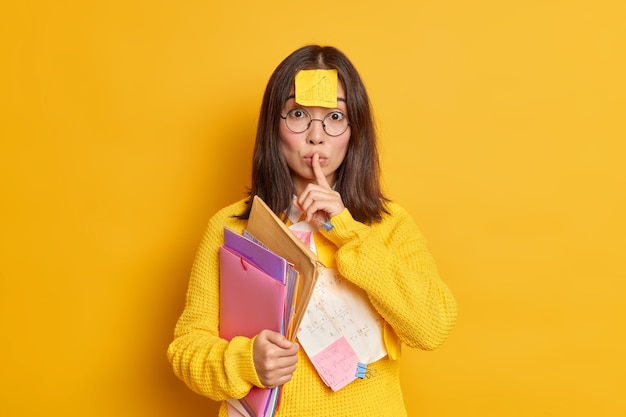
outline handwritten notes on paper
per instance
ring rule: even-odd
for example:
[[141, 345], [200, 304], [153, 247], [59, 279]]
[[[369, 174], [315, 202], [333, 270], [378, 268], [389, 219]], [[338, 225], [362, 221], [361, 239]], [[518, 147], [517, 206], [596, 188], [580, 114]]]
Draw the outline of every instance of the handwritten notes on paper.
[[333, 391], [337, 391], [355, 379], [359, 359], [346, 338], [342, 336], [325, 349], [316, 355], [310, 358], [316, 369], [325, 382]]
[[339, 389], [355, 379], [358, 362], [369, 363], [379, 360], [386, 355], [382, 334], [383, 319], [374, 309], [364, 291], [339, 275], [335, 268], [322, 268], [317, 282], [300, 327], [298, 339], [320, 375], [333, 390]]

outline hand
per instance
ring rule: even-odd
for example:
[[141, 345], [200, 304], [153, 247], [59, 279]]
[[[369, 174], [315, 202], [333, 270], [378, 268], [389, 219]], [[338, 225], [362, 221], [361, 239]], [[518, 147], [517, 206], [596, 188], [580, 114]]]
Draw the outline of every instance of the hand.
[[339, 214], [343, 211], [345, 207], [339, 193], [332, 189], [323, 172], [319, 160], [319, 154], [315, 153], [313, 156], [311, 165], [315, 176], [316, 183], [309, 183], [303, 192], [294, 202], [296, 206], [306, 215], [306, 221], [316, 223], [319, 227], [334, 216]]
[[270, 388], [282, 385], [290, 380], [295, 369], [298, 358], [299, 345], [290, 341], [281, 334], [270, 330], [263, 330], [258, 335], [254, 342], [253, 349], [253, 359], [255, 368], [261, 382], [265, 387]]

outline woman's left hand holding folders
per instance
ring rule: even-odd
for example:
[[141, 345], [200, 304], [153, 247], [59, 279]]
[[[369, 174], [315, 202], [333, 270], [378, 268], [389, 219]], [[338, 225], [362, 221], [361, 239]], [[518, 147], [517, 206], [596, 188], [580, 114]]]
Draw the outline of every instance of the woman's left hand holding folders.
[[263, 330], [257, 336], [253, 345], [253, 358], [256, 371], [260, 381], [266, 388], [273, 388], [282, 385], [291, 380], [292, 375], [296, 368], [299, 346], [297, 343], [289, 341], [286, 337], [279, 333], [269, 330]]

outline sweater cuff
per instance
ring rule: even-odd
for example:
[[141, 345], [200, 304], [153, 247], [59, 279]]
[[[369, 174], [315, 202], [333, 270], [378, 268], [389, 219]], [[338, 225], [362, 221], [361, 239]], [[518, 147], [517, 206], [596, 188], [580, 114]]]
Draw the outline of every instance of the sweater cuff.
[[233, 364], [237, 364], [237, 368], [236, 372], [241, 379], [257, 387], [265, 388], [258, 376], [254, 365], [253, 354], [253, 346], [256, 335], [254, 338], [240, 337], [239, 336], [233, 338], [230, 342], [229, 351], [230, 349], [234, 357]]
[[328, 231], [322, 228], [319, 229], [326, 237], [338, 247], [342, 246], [346, 243], [360, 236], [360, 234], [367, 232], [368, 226], [355, 220], [347, 208], [345, 208], [342, 212], [330, 219], [330, 221], [333, 225], [333, 228]]

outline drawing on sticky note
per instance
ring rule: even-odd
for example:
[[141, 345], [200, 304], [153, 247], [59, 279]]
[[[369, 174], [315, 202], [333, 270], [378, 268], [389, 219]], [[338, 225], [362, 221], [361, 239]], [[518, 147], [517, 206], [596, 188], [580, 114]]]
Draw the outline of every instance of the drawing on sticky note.
[[295, 99], [297, 103], [306, 106], [319, 106], [329, 108], [333, 108], [337, 106], [337, 70], [319, 70], [302, 70], [297, 73], [295, 79]]
[[345, 337], [341, 337], [329, 346], [316, 355], [310, 358], [318, 372], [325, 382], [333, 391], [337, 391], [349, 383], [356, 379], [356, 371], [358, 367], [359, 359]]

